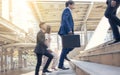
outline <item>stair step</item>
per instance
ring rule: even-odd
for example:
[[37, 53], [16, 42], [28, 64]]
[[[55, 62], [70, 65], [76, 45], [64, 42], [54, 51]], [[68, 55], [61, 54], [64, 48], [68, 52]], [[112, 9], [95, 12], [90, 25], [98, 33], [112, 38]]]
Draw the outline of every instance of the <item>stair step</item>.
[[45, 75], [76, 75], [74, 71], [71, 69], [69, 70], [58, 70], [58, 71], [47, 74]]
[[[77, 73], [77, 75], [120, 75], [120, 67], [118, 67], [106, 65], [94, 63], [81, 61], [72, 60], [71, 63], [72, 61], [72, 63], [77, 69], [76, 69], [75, 69]], [[86, 73], [80, 74], [81, 73], [80, 70], [84, 72]], [[78, 71], [78, 67], [79, 69]], [[79, 72], [80, 72], [80, 73], [79, 74]]]
[[78, 60], [84, 61], [97, 63], [102, 64], [115, 66], [120, 67], [120, 57], [119, 59], [120, 55], [120, 42], [118, 43], [117, 43], [110, 45], [105, 46], [97, 48], [89, 49], [91, 50], [86, 50], [79, 54], [79, 59]]

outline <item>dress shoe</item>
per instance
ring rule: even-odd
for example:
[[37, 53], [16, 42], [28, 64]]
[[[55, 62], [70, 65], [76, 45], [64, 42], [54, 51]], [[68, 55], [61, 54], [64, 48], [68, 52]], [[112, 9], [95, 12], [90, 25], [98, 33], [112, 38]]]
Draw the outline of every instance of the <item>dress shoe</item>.
[[52, 71], [47, 70], [43, 70], [43, 73], [51, 73]]
[[113, 42], [108, 44], [109, 45], [110, 45], [120, 42], [120, 40], [117, 40]]
[[61, 67], [57, 67], [60, 69], [65, 70], [69, 70], [69, 68]]

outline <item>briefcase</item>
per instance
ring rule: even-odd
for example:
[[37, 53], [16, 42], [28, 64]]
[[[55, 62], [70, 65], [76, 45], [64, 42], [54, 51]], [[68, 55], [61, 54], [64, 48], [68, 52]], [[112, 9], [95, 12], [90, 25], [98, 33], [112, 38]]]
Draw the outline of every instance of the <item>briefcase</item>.
[[80, 35], [65, 35], [63, 36], [62, 37], [62, 44], [63, 48], [71, 48], [80, 47], [81, 46], [80, 43]]

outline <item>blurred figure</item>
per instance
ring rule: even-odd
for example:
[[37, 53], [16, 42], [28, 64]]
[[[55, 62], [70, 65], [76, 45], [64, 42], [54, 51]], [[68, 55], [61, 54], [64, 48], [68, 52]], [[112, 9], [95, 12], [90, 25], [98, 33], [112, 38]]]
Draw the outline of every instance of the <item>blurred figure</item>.
[[105, 17], [109, 19], [108, 20], [113, 31], [113, 36], [114, 34], [115, 41], [109, 44], [109, 45], [112, 44], [119, 42], [120, 42], [120, 34], [118, 28], [119, 25], [120, 27], [120, 19], [116, 16], [117, 10], [120, 5], [120, 0], [107, 0], [106, 4], [107, 2], [107, 8], [105, 12]]
[[[62, 36], [72, 34], [74, 34], [74, 24], [72, 16], [72, 9], [74, 9], [74, 4], [76, 4], [72, 1], [67, 1], [65, 4], [66, 8], [64, 10], [62, 14], [61, 23], [61, 25], [58, 33], [61, 37], [62, 39]], [[70, 68], [65, 68], [64, 65], [64, 59], [68, 60], [69, 61], [71, 60], [69, 59], [68, 59], [67, 55], [71, 50], [72, 52], [73, 48], [63, 48], [61, 53], [58, 67], [60, 69], [67, 70]]]
[[[51, 69], [56, 70], [57, 70], [56, 66], [58, 65], [58, 55], [57, 55], [55, 51], [54, 53], [54, 51], [50, 49], [51, 37], [51, 26], [47, 25], [47, 30], [45, 35], [45, 39], [46, 39], [48, 45], [46, 46], [48, 46], [47, 50], [54, 56], [52, 63]], [[43, 61], [43, 67], [45, 64], [47, 59], [48, 59], [45, 55], [43, 58], [44, 58]]]
[[48, 49], [47, 42], [45, 39], [46, 27], [45, 23], [42, 23], [39, 25], [40, 29], [40, 30], [37, 35], [37, 44], [34, 51], [36, 54], [37, 58], [37, 62], [35, 71], [35, 75], [39, 75], [39, 71], [42, 61], [42, 56], [44, 55], [48, 57], [48, 59], [43, 69], [43, 73], [47, 73], [46, 72], [50, 73], [51, 71], [48, 70], [48, 68], [50, 64], [51, 60], [52, 62], [53, 56], [52, 54], [48, 52], [47, 47]]

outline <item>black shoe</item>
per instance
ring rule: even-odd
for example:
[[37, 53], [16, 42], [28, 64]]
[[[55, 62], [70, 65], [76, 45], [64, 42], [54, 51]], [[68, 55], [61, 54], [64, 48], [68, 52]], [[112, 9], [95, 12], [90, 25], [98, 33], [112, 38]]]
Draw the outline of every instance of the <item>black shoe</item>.
[[43, 70], [43, 73], [51, 73], [52, 71], [47, 70]]
[[69, 68], [61, 67], [57, 67], [60, 69], [65, 70], [69, 70]]
[[113, 42], [108, 44], [109, 45], [110, 45], [120, 42], [120, 40], [117, 40]]
[[67, 57], [64, 58], [68, 61], [72, 61]]

